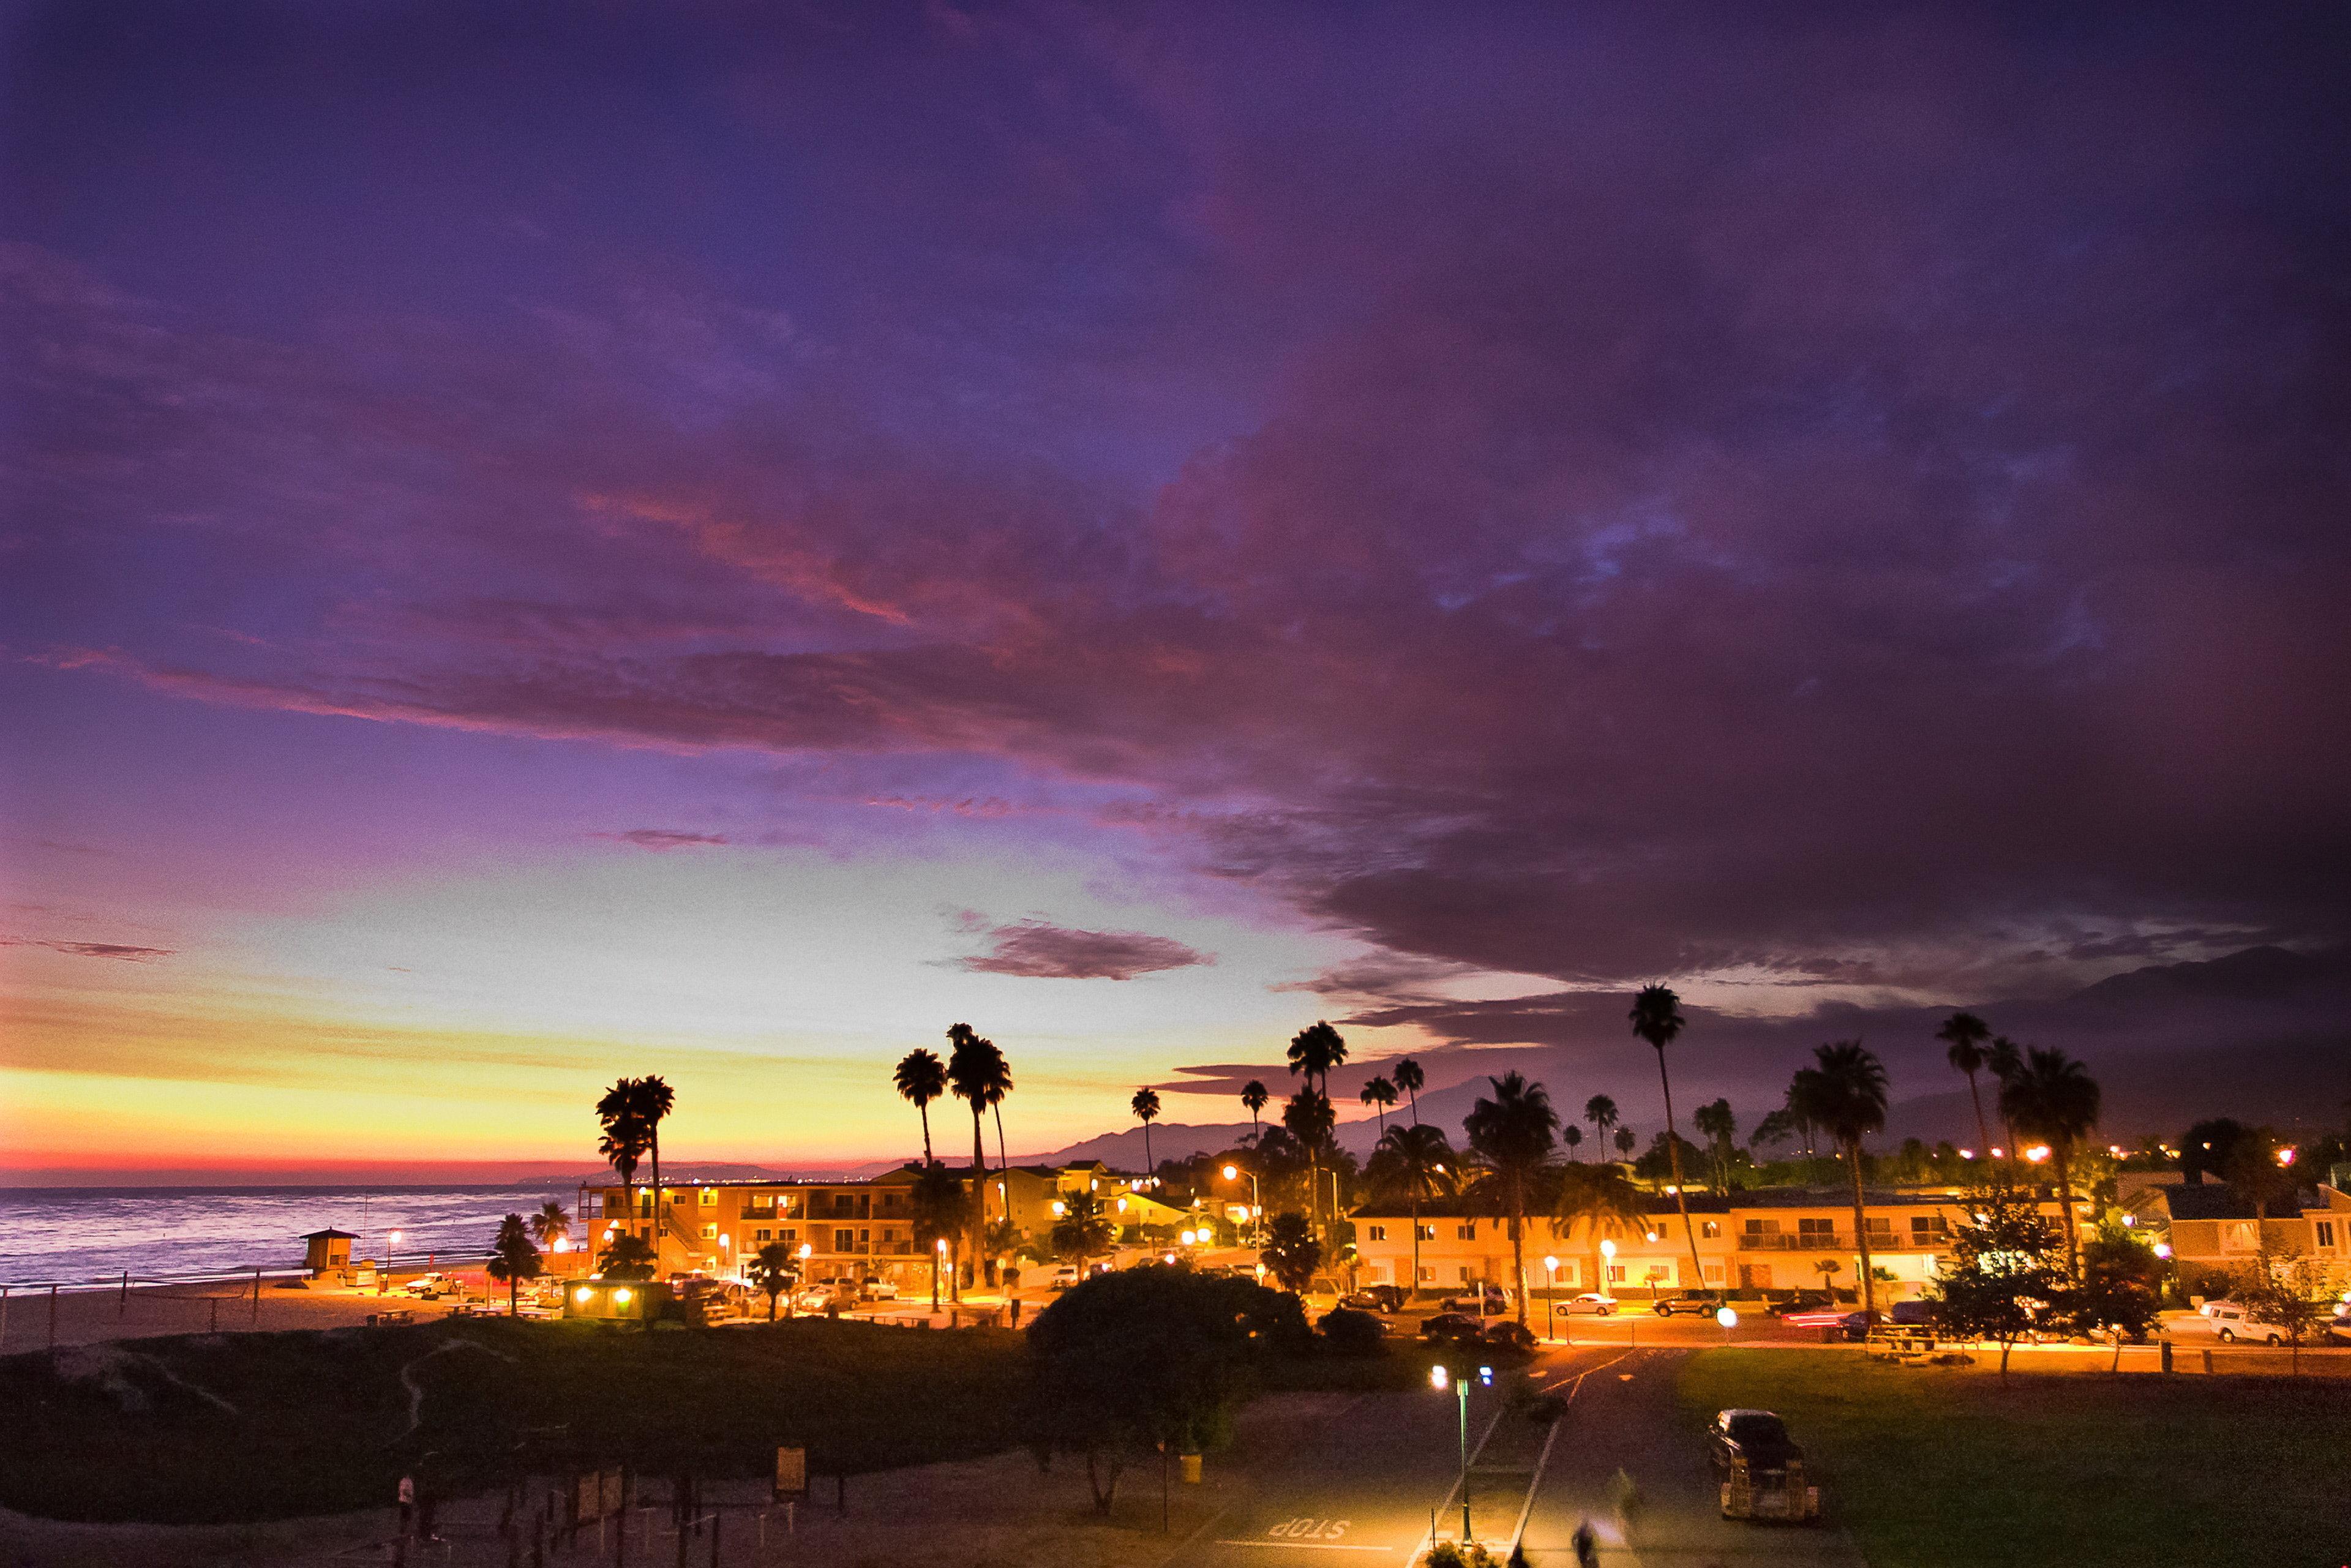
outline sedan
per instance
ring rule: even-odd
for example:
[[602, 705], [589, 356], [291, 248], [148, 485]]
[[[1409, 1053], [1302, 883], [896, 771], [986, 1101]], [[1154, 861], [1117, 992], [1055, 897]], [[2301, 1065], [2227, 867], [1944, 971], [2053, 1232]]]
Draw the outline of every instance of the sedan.
[[1436, 1343], [1474, 1343], [1481, 1340], [1483, 1330], [1478, 1319], [1458, 1312], [1440, 1312], [1425, 1320], [1420, 1330], [1421, 1339]]
[[1593, 1316], [1612, 1316], [1618, 1311], [1618, 1304], [1613, 1298], [1597, 1292], [1584, 1292], [1556, 1303], [1553, 1308], [1554, 1316], [1589, 1315]]
[[1832, 1307], [1782, 1313], [1781, 1319], [1783, 1323], [1791, 1327], [1828, 1329], [1841, 1326], [1852, 1313], [1846, 1308]]
[[1395, 1312], [1404, 1305], [1405, 1292], [1403, 1287], [1395, 1285], [1374, 1285], [1350, 1293], [1341, 1298], [1338, 1304], [1354, 1310], [1376, 1312]]

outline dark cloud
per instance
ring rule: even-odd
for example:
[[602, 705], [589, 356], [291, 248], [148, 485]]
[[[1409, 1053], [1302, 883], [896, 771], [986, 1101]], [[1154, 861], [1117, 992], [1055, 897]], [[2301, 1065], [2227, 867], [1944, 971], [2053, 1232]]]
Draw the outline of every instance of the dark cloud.
[[132, 962], [146, 962], [175, 956], [177, 950], [133, 945], [50, 939], [0, 937], [0, 945], [37, 946], [68, 956], [101, 958]]
[[727, 845], [731, 841], [725, 835], [706, 832], [668, 829], [640, 828], [618, 832], [597, 833], [594, 837], [622, 842], [658, 852], [684, 849]]
[[1213, 963], [1214, 958], [1173, 939], [1138, 933], [1090, 931], [1060, 927], [1040, 921], [1029, 920], [992, 928], [989, 951], [958, 960], [957, 967], [968, 971], [1033, 977], [1131, 979], [1142, 974]]
[[[2348, 688], [2351, 250], [2327, 178], [2349, 155], [2337, 19], [2175, 7], [2038, 25], [1961, 7], [1777, 20], [1762, 12], [1195, 12], [1049, 25], [1008, 13], [935, 59], [876, 23], [831, 40], [817, 78], [789, 29], [668, 44], [672, 63], [723, 58], [710, 142], [680, 166], [662, 104], [576, 89], [631, 74], [646, 44], [619, 23], [506, 61], [522, 91], [459, 179], [369, 180], [368, 105], [319, 102], [225, 151], [192, 128], [20, 49], [11, 125], [137, 229], [112, 245], [35, 201], [5, 260], [14, 635], [57, 670], [249, 707], [679, 750], [737, 748], [878, 761], [876, 802], [995, 819], [1071, 782], [1105, 790], [1096, 819], [1369, 941], [1398, 967], [1332, 982], [1400, 998], [1378, 1016], [1478, 1041], [1561, 1038], [1583, 1002], [1432, 1002], [1428, 977], [1493, 968], [1605, 987], [1692, 971], [1907, 997], [2055, 995], [2122, 964], [2350, 931]], [[308, 20], [234, 61], [255, 89], [389, 45], [373, 27]], [[1086, 955], [1042, 927], [1003, 973], [1142, 973], [1152, 955]], [[470, 103], [469, 49], [404, 38], [431, 99]], [[276, 272], [255, 277], [237, 201], [288, 216]], [[202, 52], [140, 57], [147, 84], [215, 90]], [[242, 169], [253, 183], [208, 204], [150, 168]], [[543, 174], [594, 147], [592, 193], [554, 197]], [[413, 236], [463, 230], [502, 235], [458, 266]], [[255, 146], [310, 148], [331, 190]], [[948, 781], [978, 758], [1011, 777], [979, 794]], [[713, 214], [816, 214], [787, 235]]]

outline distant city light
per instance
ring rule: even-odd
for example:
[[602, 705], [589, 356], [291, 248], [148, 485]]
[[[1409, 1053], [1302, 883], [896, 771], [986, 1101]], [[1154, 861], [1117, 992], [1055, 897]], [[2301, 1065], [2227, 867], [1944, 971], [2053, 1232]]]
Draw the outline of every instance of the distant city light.
[[2167, 1242], [2158, 1242], [2153, 1249], [2154, 1253], [2160, 1260], [2169, 1260], [2173, 1254], [2173, 1248]]
[[1958, 1151], [1960, 1157], [1964, 1160], [1973, 1160], [1976, 1156], [1975, 1150], [1963, 1148]]
[[2277, 1160], [2282, 1166], [2292, 1166], [2296, 1156], [2296, 1150], [2291, 1146], [2278, 1150]]
[[2025, 1156], [2029, 1162], [2037, 1164], [2044, 1162], [2051, 1157], [2052, 1150], [2048, 1145], [2036, 1145], [2025, 1150]]

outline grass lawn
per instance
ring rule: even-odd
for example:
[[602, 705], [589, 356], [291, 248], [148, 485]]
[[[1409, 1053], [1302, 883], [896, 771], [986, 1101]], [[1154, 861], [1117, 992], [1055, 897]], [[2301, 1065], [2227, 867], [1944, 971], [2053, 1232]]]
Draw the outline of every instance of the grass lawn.
[[2011, 1375], [2006, 1386], [1988, 1369], [1900, 1367], [1850, 1354], [1719, 1349], [1689, 1358], [1678, 1376], [1679, 1404], [1694, 1430], [1725, 1406], [1767, 1406], [1785, 1416], [1832, 1500], [1833, 1515], [1855, 1532], [1874, 1568], [2158, 1568], [2170, 1564], [2338, 1564], [2351, 1554], [2351, 1391], [2339, 1380], [2085, 1374]]
[[623, 1333], [580, 1323], [513, 1323], [487, 1319], [407, 1327], [150, 1339], [65, 1353], [0, 1358], [0, 1504], [48, 1518], [189, 1523], [251, 1521], [388, 1504], [412, 1468], [448, 1495], [499, 1484], [515, 1476], [626, 1463], [651, 1474], [764, 1474], [778, 1445], [805, 1446], [814, 1474], [859, 1471], [985, 1454], [1011, 1446], [1027, 1361], [1019, 1334], [978, 1329], [924, 1333], [818, 1319], [726, 1331]]

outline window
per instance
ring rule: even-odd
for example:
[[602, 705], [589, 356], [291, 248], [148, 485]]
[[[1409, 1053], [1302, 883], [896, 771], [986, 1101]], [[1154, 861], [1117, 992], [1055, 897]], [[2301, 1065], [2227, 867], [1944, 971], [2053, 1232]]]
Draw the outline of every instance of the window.
[[755, 1231], [755, 1239], [758, 1241], [764, 1243], [773, 1239], [769, 1228], [760, 1228]]
[[1628, 1280], [1628, 1266], [1624, 1264], [1612, 1264], [1607, 1265], [1606, 1271], [1609, 1284], [1624, 1284]]
[[1911, 1216], [1910, 1229], [1914, 1240], [1924, 1242], [1940, 1240], [1949, 1235], [1948, 1222], [1944, 1216], [1938, 1215]]
[[705, 1188], [700, 1191], [699, 1200], [702, 1207], [716, 1207], [718, 1193], [714, 1188]]
[[870, 1228], [861, 1228], [858, 1232], [858, 1240], [861, 1248], [871, 1243], [872, 1234]]
[[1715, 1239], [1720, 1236], [1720, 1226], [1718, 1221], [1707, 1220], [1700, 1223], [1699, 1234], [1705, 1239]]
[[1437, 1277], [1436, 1268], [1432, 1265], [1423, 1265], [1419, 1271], [1419, 1279], [1425, 1282], [1434, 1283]]
[[2331, 1221], [2321, 1220], [2314, 1222], [2316, 1245], [2322, 1248], [2332, 1249], [2335, 1243], [2335, 1227]]
[[1437, 1239], [1436, 1234], [1436, 1227], [1432, 1224], [1424, 1224], [1417, 1227], [1417, 1239], [1422, 1241], [1433, 1241]]
[[716, 1224], [705, 1224], [701, 1227], [701, 1236], [703, 1239], [708, 1240], [715, 1239], [717, 1233]]
[[1465, 1223], [1457, 1227], [1457, 1236], [1458, 1239], [1467, 1240], [1474, 1240], [1476, 1236], [1476, 1228], [1474, 1223]]
[[855, 1249], [854, 1230], [848, 1228], [837, 1228], [833, 1233], [833, 1251], [846, 1253]]
[[1828, 1218], [1802, 1218], [1798, 1222], [1800, 1239], [1811, 1244], [1833, 1245], [1834, 1233], [1834, 1221]]
[[1387, 1239], [1385, 1225], [1372, 1225], [1367, 1228], [1369, 1240], [1382, 1243]]
[[796, 1242], [798, 1239], [797, 1227], [785, 1227], [780, 1231], [778, 1239], [786, 1242]]
[[1704, 1279], [1709, 1283], [1720, 1283], [1724, 1278], [1724, 1267], [1719, 1262], [1706, 1262], [1703, 1267]]
[[1466, 1264], [1458, 1267], [1458, 1282], [1468, 1284], [1473, 1281], [1472, 1269]]

